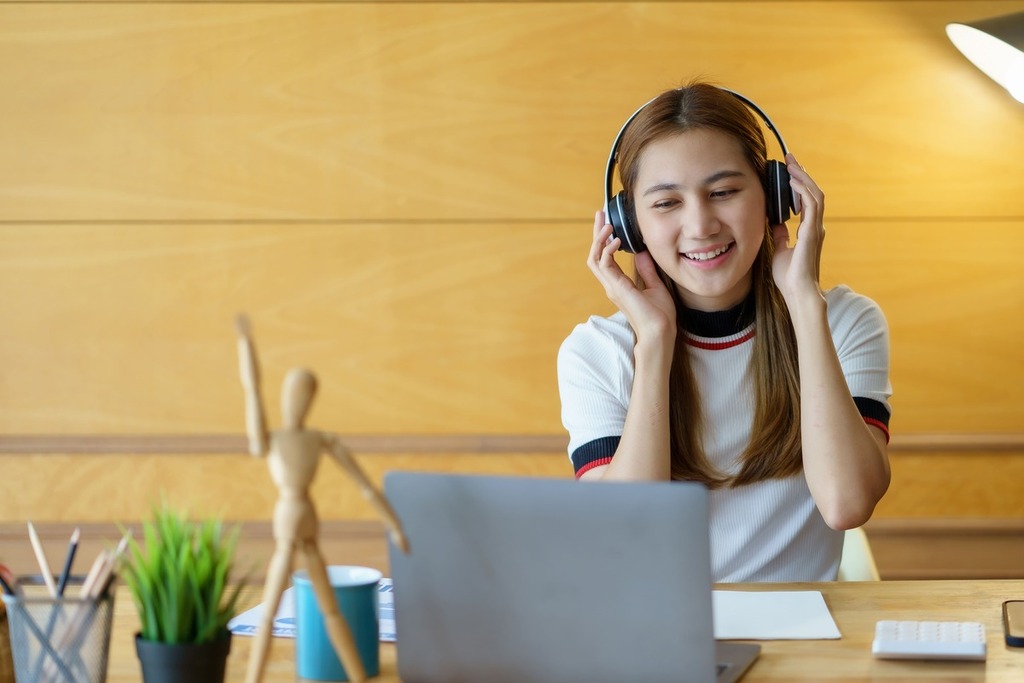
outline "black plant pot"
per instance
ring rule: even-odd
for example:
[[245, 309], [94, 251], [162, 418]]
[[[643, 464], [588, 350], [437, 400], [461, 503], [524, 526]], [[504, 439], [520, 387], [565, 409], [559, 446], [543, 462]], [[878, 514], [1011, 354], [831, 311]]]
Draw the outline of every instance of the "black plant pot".
[[224, 683], [227, 656], [230, 651], [231, 633], [226, 630], [223, 635], [212, 642], [200, 644], [173, 644], [144, 640], [140, 634], [136, 634], [136, 651], [141, 664], [144, 683]]

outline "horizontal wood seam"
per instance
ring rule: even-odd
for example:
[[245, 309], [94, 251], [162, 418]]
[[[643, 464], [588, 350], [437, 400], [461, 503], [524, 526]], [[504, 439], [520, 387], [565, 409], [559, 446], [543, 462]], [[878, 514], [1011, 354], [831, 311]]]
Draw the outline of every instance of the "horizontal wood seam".
[[[243, 454], [248, 452], [245, 436], [230, 434], [199, 434], [195, 435], [12, 435], [0, 436], [0, 454]], [[351, 435], [341, 434], [341, 438], [352, 451], [362, 454], [403, 453], [544, 453], [565, 452], [567, 437], [550, 435]]]
[[[248, 452], [245, 437], [239, 434], [131, 435], [104, 434], [72, 435], [41, 434], [37, 435], [0, 435], [0, 455], [85, 454], [240, 454]], [[361, 454], [432, 453], [562, 453], [566, 449], [567, 437], [559, 435], [458, 434], [436, 435], [416, 435], [342, 434], [341, 438], [352, 451]], [[894, 435], [889, 446], [890, 452], [1003, 452], [1024, 451], [1024, 434], [1011, 433], [955, 434], [922, 434]]]

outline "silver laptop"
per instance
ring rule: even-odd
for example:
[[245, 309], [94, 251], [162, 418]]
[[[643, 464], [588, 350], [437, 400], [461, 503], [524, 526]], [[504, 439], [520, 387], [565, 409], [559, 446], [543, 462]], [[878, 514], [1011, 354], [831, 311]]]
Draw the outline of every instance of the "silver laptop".
[[714, 642], [713, 631], [707, 492], [701, 485], [682, 483], [583, 483], [570, 480], [405, 472], [392, 472], [385, 476], [385, 492], [405, 528], [411, 548], [409, 556], [390, 546], [390, 568], [393, 575], [399, 676], [406, 683], [613, 683], [704, 683], [737, 681], [758, 656], [760, 645]]

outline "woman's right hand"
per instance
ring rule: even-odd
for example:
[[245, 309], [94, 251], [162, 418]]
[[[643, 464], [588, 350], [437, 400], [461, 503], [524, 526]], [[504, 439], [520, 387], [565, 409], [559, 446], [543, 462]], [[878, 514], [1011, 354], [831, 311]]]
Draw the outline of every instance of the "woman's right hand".
[[644, 289], [638, 288], [632, 279], [625, 274], [613, 257], [622, 240], [612, 237], [613, 228], [606, 220], [604, 211], [598, 211], [595, 216], [594, 238], [588, 258], [588, 266], [603, 286], [608, 297], [626, 316], [640, 343], [645, 340], [656, 341], [674, 345], [676, 333], [676, 312], [673, 297], [658, 275], [653, 259], [648, 251], [639, 252], [635, 258], [636, 268], [644, 284]]

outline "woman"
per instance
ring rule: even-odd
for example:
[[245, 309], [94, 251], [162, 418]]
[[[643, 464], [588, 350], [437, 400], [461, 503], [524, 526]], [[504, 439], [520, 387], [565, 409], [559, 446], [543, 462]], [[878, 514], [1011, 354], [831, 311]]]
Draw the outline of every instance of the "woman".
[[791, 154], [785, 155], [791, 191], [802, 205], [795, 245], [785, 224], [770, 225], [766, 217], [767, 148], [758, 121], [738, 95], [699, 82], [658, 96], [636, 114], [622, 133], [616, 156], [627, 209], [647, 248], [636, 254], [636, 281], [624, 274], [612, 256], [623, 243], [598, 211], [587, 263], [620, 313], [579, 324], [559, 349], [558, 367], [563, 422], [570, 435], [569, 454], [581, 480], [691, 480], [709, 486], [713, 576], [716, 581], [814, 581], [835, 579], [842, 547], [842, 531], [864, 523], [890, 484], [887, 450], [889, 417], [888, 334], [883, 314], [873, 302], [843, 286], [822, 293], [818, 278], [823, 237], [823, 193]]

